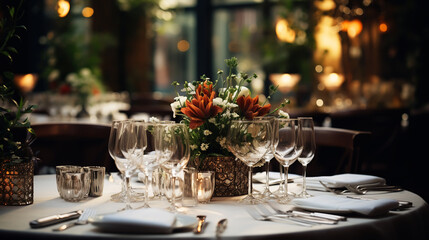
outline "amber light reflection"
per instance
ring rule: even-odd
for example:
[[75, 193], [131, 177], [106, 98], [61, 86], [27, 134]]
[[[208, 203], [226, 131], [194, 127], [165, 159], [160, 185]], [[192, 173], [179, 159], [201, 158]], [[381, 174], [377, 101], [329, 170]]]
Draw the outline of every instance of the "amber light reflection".
[[60, 18], [61, 16], [61, 18], [67, 16], [68, 12], [69, 14], [70, 8], [70, 3], [67, 1], [63, 0], [59, 0], [57, 4], [57, 12]]

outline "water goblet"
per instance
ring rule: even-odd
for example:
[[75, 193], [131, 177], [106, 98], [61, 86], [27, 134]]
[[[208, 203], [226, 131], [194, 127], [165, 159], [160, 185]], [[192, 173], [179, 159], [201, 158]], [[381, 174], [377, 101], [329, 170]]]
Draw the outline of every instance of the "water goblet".
[[266, 120], [233, 120], [231, 123], [230, 129], [227, 136], [229, 149], [235, 156], [249, 167], [248, 178], [248, 195], [240, 201], [240, 203], [247, 204], [257, 204], [261, 202], [261, 200], [256, 198], [252, 195], [252, 171], [253, 167], [267, 152], [271, 144], [271, 128], [270, 121]]
[[190, 158], [190, 144], [189, 139], [188, 130], [185, 124], [176, 123], [174, 124], [159, 124], [157, 130], [156, 136], [155, 145], [160, 162], [161, 167], [168, 172], [171, 176], [172, 195], [171, 198], [170, 207], [167, 209], [172, 212], [177, 212], [175, 191], [176, 181], [178, 175], [186, 166]]
[[276, 159], [284, 168], [284, 195], [278, 199], [278, 203], [290, 203], [291, 197], [288, 193], [288, 170], [291, 164], [295, 162], [302, 151], [302, 139], [300, 127], [299, 122], [297, 125], [297, 119], [288, 119], [280, 118], [276, 120], [273, 132], [274, 132], [274, 142], [272, 146], [272, 150]]
[[315, 138], [314, 125], [313, 119], [310, 117], [299, 117], [298, 120], [301, 125], [302, 136], [303, 144], [303, 149], [301, 154], [298, 158], [298, 162], [299, 161], [303, 167], [303, 173], [302, 192], [298, 194], [298, 198], [299, 197], [305, 198], [313, 196], [306, 191], [306, 173], [307, 165], [311, 162], [314, 157], [316, 148]]
[[142, 131], [142, 128], [139, 128], [139, 123], [144, 121], [132, 120], [134, 121], [124, 121], [121, 132], [119, 136], [119, 150], [121, 151], [125, 158], [117, 158], [120, 166], [121, 164], [125, 170], [124, 173], [127, 187], [126, 190], [126, 205], [123, 210], [133, 209], [130, 204], [130, 180], [132, 172], [136, 167], [136, 163], [138, 159], [142, 157], [143, 153], [147, 146], [146, 135], [145, 131]]

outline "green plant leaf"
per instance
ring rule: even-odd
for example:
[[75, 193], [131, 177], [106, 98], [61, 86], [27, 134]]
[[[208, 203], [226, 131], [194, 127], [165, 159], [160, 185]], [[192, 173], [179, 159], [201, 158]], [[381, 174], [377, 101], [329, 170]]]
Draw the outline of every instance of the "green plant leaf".
[[10, 62], [14, 61], [13, 60], [10, 54], [6, 51], [1, 51], [0, 54], [4, 55], [5, 56], [9, 59]]
[[11, 47], [7, 47], [7, 50], [10, 52], [17, 53], [19, 52], [15, 49], [17, 48]]

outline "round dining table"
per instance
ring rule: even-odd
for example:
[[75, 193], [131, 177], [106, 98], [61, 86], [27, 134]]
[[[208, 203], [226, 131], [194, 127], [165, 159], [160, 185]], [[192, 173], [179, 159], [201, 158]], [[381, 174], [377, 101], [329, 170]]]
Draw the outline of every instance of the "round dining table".
[[[372, 194], [368, 193], [366, 197], [377, 198], [387, 198], [413, 202], [412, 207], [399, 211], [391, 211], [382, 216], [370, 217], [350, 213], [346, 215], [347, 221], [340, 221], [334, 225], [321, 224], [309, 226], [303, 226], [292, 223], [269, 221], [259, 221], [252, 218], [246, 210], [246, 206], [238, 202], [244, 196], [213, 198], [210, 202], [192, 207], [179, 207], [180, 214], [191, 216], [206, 215], [206, 225], [203, 233], [195, 234], [192, 229], [177, 231], [167, 234], [147, 234], [104, 232], [92, 224], [80, 225], [61, 232], [54, 231], [61, 223], [41, 228], [31, 228], [28, 222], [42, 217], [90, 208], [94, 208], [98, 215], [113, 213], [124, 207], [125, 203], [112, 201], [110, 197], [121, 190], [121, 180], [116, 174], [106, 177], [102, 197], [90, 197], [78, 202], [67, 202], [60, 197], [57, 191], [55, 175], [35, 175], [34, 180], [34, 203], [26, 206], [0, 206], [0, 233], [1, 239], [122, 239], [267, 239], [357, 239], [361, 240], [374, 239], [429, 239], [429, 208], [427, 203], [419, 196], [409, 191]], [[170, 204], [165, 200], [152, 200], [148, 203], [154, 208], [166, 209]], [[216, 228], [218, 221], [227, 218], [227, 226], [224, 232], [217, 235]], [[139, 181], [132, 181], [133, 191], [140, 191], [143, 186]], [[301, 188], [292, 182], [289, 186], [289, 191], [298, 192]], [[330, 192], [315, 191], [308, 191], [313, 195], [334, 195]], [[142, 202], [136, 202], [131, 205], [136, 208], [142, 205]], [[256, 189], [262, 190], [263, 184], [254, 184]], [[294, 205], [284, 205], [285, 209], [293, 209]], [[279, 186], [272, 186], [273, 190]]]

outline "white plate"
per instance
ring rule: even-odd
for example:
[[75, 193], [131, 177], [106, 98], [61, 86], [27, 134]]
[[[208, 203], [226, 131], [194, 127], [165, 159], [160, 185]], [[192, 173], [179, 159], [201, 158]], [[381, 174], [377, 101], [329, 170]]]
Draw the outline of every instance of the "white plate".
[[[133, 227], [128, 228], [122, 225], [120, 226], [116, 226], [110, 223], [103, 222], [103, 215], [98, 215], [88, 219], [88, 223], [89, 222], [98, 228], [102, 231], [118, 233], [148, 233], [146, 228], [142, 227]], [[177, 214], [176, 217], [176, 221], [173, 227], [173, 231], [181, 231], [190, 230], [194, 228], [198, 222], [197, 218], [192, 216]]]

